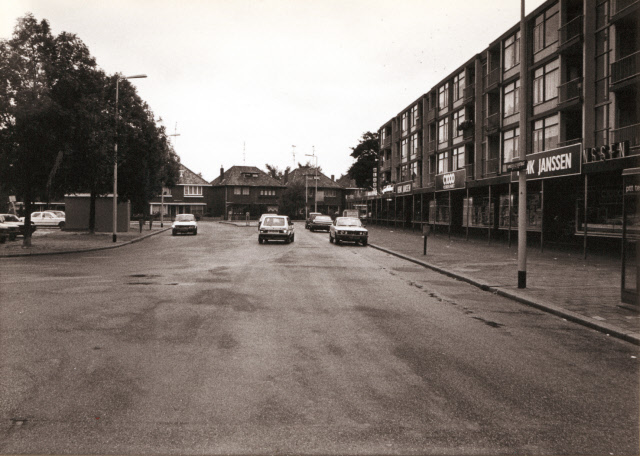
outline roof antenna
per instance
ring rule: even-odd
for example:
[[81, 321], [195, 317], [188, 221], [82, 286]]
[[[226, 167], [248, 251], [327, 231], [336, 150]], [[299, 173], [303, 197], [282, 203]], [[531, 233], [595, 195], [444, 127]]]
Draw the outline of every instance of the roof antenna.
[[296, 146], [294, 145], [292, 145], [293, 161], [293, 167], [294, 169], [296, 165], [295, 150]]
[[246, 142], [243, 142], [243, 165], [246, 165], [246, 154], [245, 152]]

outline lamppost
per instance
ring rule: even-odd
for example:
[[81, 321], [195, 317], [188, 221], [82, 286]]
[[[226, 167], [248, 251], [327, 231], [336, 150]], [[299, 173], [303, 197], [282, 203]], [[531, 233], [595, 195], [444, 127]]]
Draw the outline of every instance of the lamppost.
[[[164, 204], [164, 195], [165, 193], [164, 182], [163, 182], [161, 194], [161, 200], [160, 221], [160, 227], [163, 228], [163, 224]], [[169, 134], [165, 136], [169, 137], [174, 137], [179, 136], [181, 135], [177, 133], [177, 122], [175, 127], [174, 134]]]
[[113, 189], [113, 212], [112, 216], [113, 220], [113, 232], [112, 239], [114, 243], [117, 241], [117, 167], [118, 139], [117, 135], [118, 117], [118, 108], [119, 86], [119, 79], [147, 78], [145, 74], [122, 77], [116, 74], [116, 86], [115, 109], [115, 134], [114, 157], [114, 166]]
[[315, 182], [315, 191], [314, 200], [315, 202], [314, 207], [314, 211], [317, 212], [318, 184], [318, 177], [317, 173], [318, 169], [317, 161], [317, 157], [315, 154], [315, 147], [313, 146], [312, 150], [312, 154], [305, 154], [305, 156], [313, 157], [315, 160], [315, 174], [314, 178]]

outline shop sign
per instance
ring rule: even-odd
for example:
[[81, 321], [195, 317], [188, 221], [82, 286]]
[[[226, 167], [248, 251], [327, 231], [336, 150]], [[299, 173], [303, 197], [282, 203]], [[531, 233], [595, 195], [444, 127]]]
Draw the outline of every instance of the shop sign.
[[412, 190], [412, 183], [406, 183], [404, 184], [398, 184], [396, 187], [396, 193], [410, 193]]
[[640, 174], [635, 174], [629, 175], [624, 176], [624, 195], [640, 195]]
[[[532, 180], [563, 176], [569, 175], [580, 174], [581, 170], [580, 152], [581, 144], [573, 145], [544, 152], [528, 155], [526, 170], [528, 180]], [[518, 172], [512, 172], [512, 181], [518, 180]]]
[[624, 142], [614, 143], [595, 148], [585, 148], [583, 151], [583, 159], [584, 163], [603, 161], [620, 158], [628, 157], [629, 145], [629, 141], [622, 141]]
[[448, 190], [465, 188], [466, 169], [462, 169], [456, 171], [438, 175], [436, 175], [436, 191], [444, 190]]
[[393, 193], [394, 191], [394, 186], [392, 185], [388, 185], [384, 187], [383, 186], [382, 192], [383, 194], [388, 193]]

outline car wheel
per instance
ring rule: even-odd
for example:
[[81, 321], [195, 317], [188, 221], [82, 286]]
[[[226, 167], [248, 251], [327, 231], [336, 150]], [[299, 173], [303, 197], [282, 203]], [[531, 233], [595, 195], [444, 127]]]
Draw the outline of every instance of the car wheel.
[[291, 240], [288, 236], [285, 240], [285, 244], [289, 244], [291, 241]]
[[259, 244], [263, 244], [263, 239], [259, 237], [258, 240]]
[[196, 230], [192, 233], [195, 235], [197, 235], [197, 230]]
[[335, 244], [338, 245], [339, 245], [341, 241], [336, 237], [335, 240]]
[[60, 222], [58, 225], [58, 226], [60, 229], [64, 229], [65, 227], [65, 222]]
[[17, 234], [13, 233], [12, 232], [9, 236], [9, 240], [12, 241], [13, 241], [17, 238]]
[[172, 230], [172, 235], [175, 236], [176, 236], [177, 233], [176, 230]]
[[361, 242], [363, 246], [367, 246], [368, 242], [368, 240], [366, 239], [364, 240], [361, 241]]
[[293, 244], [295, 236], [293, 234], [291, 237], [291, 241]]

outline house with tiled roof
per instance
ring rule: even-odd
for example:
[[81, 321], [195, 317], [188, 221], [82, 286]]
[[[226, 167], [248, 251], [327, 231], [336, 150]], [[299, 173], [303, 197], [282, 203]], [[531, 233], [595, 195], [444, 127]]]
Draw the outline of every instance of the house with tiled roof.
[[344, 206], [344, 190], [342, 186], [335, 181], [333, 177], [329, 178], [321, 172], [310, 166], [300, 166], [288, 174], [287, 185], [291, 185], [295, 183], [305, 185], [305, 191], [307, 212], [320, 212], [324, 214], [334, 216], [341, 213]]
[[248, 214], [250, 219], [258, 219], [262, 213], [278, 213], [281, 195], [285, 187], [279, 180], [273, 178], [265, 172], [254, 166], [234, 166], [227, 170], [220, 168], [220, 175], [211, 182], [212, 196], [211, 200], [212, 216], [217, 217], [222, 217], [226, 220], [245, 220]]
[[179, 171], [180, 175], [178, 183], [172, 187], [163, 187], [163, 194], [159, 195], [151, 200], [150, 205], [150, 214], [159, 214], [163, 207], [163, 217], [173, 219], [177, 214], [186, 213], [191, 213], [199, 216], [208, 215], [210, 211], [208, 203], [211, 199], [211, 184], [205, 180], [202, 176], [192, 171], [181, 163]]

